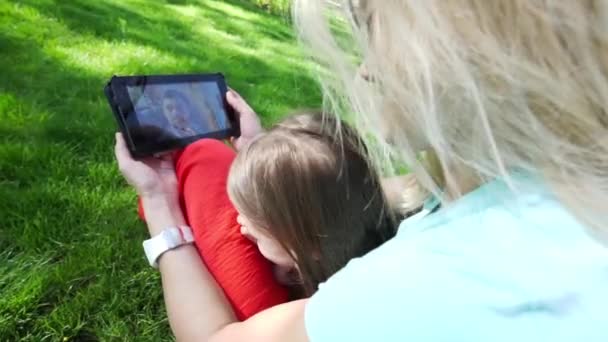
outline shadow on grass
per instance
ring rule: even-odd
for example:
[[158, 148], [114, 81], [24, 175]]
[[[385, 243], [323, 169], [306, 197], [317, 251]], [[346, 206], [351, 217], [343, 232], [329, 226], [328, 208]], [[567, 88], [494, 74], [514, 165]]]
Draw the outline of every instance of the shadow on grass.
[[[166, 13], [167, 9], [162, 3], [150, 2], [145, 5], [147, 9], [155, 13], [146, 16], [126, 6], [107, 2], [94, 2], [82, 0], [73, 0], [69, 2], [57, 1], [44, 1], [24, 0], [22, 2], [48, 16], [57, 18], [75, 32], [91, 34], [109, 41], [115, 41], [128, 40], [140, 45], [151, 46], [159, 50], [186, 57], [203, 58], [209, 53], [205, 49], [197, 48], [201, 43], [194, 42], [192, 38], [196, 36], [192, 29], [191, 23], [181, 22], [174, 17], [166, 16], [159, 13]], [[253, 12], [262, 18], [247, 20], [218, 9], [205, 1], [185, 1], [188, 3], [197, 4], [197, 8], [201, 9], [204, 14], [204, 19], [209, 19], [209, 25], [218, 30], [242, 37], [249, 37], [253, 33], [282, 42], [292, 41], [294, 37], [291, 31], [275, 17], [266, 13], [247, 3], [238, 1], [224, 1], [238, 7]], [[213, 46], [214, 49], [221, 49], [221, 46]], [[282, 51], [272, 51], [280, 54]]]
[[[29, 197], [21, 197], [23, 191], [37, 184], [48, 184], [56, 181], [69, 179], [84, 188], [96, 186], [94, 180], [88, 179], [87, 167], [92, 163], [107, 163], [110, 168], [113, 163], [112, 142], [115, 125], [102, 93], [103, 84], [111, 76], [96, 74], [48, 55], [42, 50], [39, 43], [14, 37], [8, 31], [1, 31], [0, 44], [10, 54], [0, 55], [0, 64], [12, 66], [3, 70], [0, 80], [0, 89], [3, 94], [11, 96], [25, 113], [46, 113], [48, 120], [29, 126], [12, 127], [6, 122], [0, 126], [4, 144], [0, 166], [0, 184], [3, 184], [4, 199], [20, 197], [20, 201], [7, 201], [2, 204], [2, 209], [26, 218], [38, 209], [36, 203], [27, 206], [27, 212], [21, 213], [25, 208], [23, 204]], [[178, 56], [201, 57], [201, 61], [189, 66], [199, 70], [171, 70], [167, 72], [188, 72], [202, 70], [226, 70], [233, 87], [243, 90], [244, 95], [255, 90], [248, 87], [263, 82], [277, 82], [277, 88], [284, 92], [267, 92], [261, 96], [291, 107], [306, 105], [316, 98], [314, 84], [303, 70], [295, 70], [287, 64], [270, 64], [253, 56], [241, 54], [231, 59], [223, 59], [216, 56], [235, 56], [235, 51], [226, 46], [213, 46], [213, 60], [205, 60], [205, 50], [193, 44], [174, 43], [176, 37], [185, 39], [195, 35], [190, 26], [173, 19], [147, 18], [121, 6], [107, 3], [73, 0], [68, 3], [48, 1], [21, 1], [48, 16], [54, 17], [67, 24], [72, 33], [90, 33], [107, 40], [117, 39], [128, 40], [141, 45], [154, 47]], [[13, 247], [19, 248], [19, 228], [5, 222], [7, 215], [0, 217], [0, 247], [13, 240]], [[223, 23], [222, 30], [235, 32], [234, 22], [246, 22], [238, 17], [221, 20], [222, 11], [203, 5], [205, 13], [210, 12], [217, 23]], [[293, 78], [300, 79], [306, 93], [310, 93], [307, 104], [297, 103], [289, 90]], [[112, 24], [112, 18], [129, 17], [129, 25], [138, 29], [125, 31]], [[267, 28], [280, 32], [288, 31], [276, 23]], [[53, 205], [53, 199], [49, 197], [47, 207], [62, 208], [61, 204]], [[70, 234], [54, 236], [55, 239], [73, 239]], [[54, 246], [41, 243], [37, 247], [43, 250]], [[230, 75], [230, 69], [238, 70], [238, 74]], [[134, 72], [146, 71], [140, 65]], [[26, 18], [12, 18], [17, 22]], [[237, 63], [242, 65], [238, 68], [232, 68]], [[261, 12], [262, 19], [269, 16]], [[85, 213], [88, 208], [77, 209]]]
[[[309, 94], [308, 98], [320, 99], [318, 88], [307, 72], [285, 61], [290, 57], [281, 48], [259, 47], [258, 41], [271, 39], [281, 43], [291, 42], [295, 39], [291, 29], [282, 24], [279, 19], [260, 10], [247, 2], [231, 0], [225, 2], [256, 14], [256, 19], [246, 20], [212, 6], [214, 2], [202, 1], [187, 1], [197, 5], [203, 17], [215, 30], [246, 38], [237, 45], [233, 43], [219, 44], [215, 43], [211, 46], [191, 28], [199, 21], [193, 18], [191, 22], [183, 22], [158, 13], [167, 12], [166, 8], [157, 3], [149, 3], [150, 11], [156, 14], [144, 15], [124, 6], [105, 2], [94, 2], [75, 0], [69, 2], [39, 1], [26, 0], [22, 1], [45, 15], [57, 19], [74, 32], [90, 34], [107, 41], [128, 41], [141, 46], [147, 46], [175, 56], [189, 58], [194, 62], [189, 65], [189, 70], [167, 70], [173, 72], [223, 71], [231, 85], [247, 96], [248, 92], [246, 85], [251, 83], [258, 84], [297, 79], [302, 87], [301, 92]], [[302, 105], [287, 91], [272, 94], [275, 101], [293, 108]], [[241, 51], [244, 46], [252, 51], [265, 49], [274, 56], [272, 63]], [[138, 68], [132, 73], [147, 73], [150, 68]], [[280, 88], [285, 89], [284, 85], [278, 84]], [[306, 101], [308, 106], [312, 101]]]
[[[254, 25], [258, 31], [274, 39], [282, 41], [291, 41], [295, 39], [295, 36], [291, 27], [291, 23], [282, 18], [267, 13], [251, 3], [246, 1], [236, 0], [223, 0], [223, 2], [250, 12], [258, 14], [261, 20], [255, 20], [249, 23]], [[205, 9], [208, 13], [213, 14], [219, 20], [215, 20], [215, 23], [221, 25], [226, 20], [221, 20], [226, 18], [226, 13], [213, 6], [208, 2], [203, 1], [200, 6]], [[228, 20], [239, 19], [232, 16]]]
[[[30, 139], [39, 144], [64, 143], [73, 150], [73, 158], [99, 159], [97, 142], [104, 134], [109, 138], [101, 140], [109, 145], [114, 125], [101, 93], [102, 85], [111, 75], [101, 76], [71, 65], [64, 65], [62, 61], [45, 54], [35, 42], [13, 38], [5, 33], [0, 33], [0, 43], [9, 52], [8, 59], [0, 58], [4, 65], [16, 64], [11, 68], [7, 68], [0, 79], [0, 89], [13, 94], [21, 104], [31, 111], [41, 110], [49, 113], [50, 118], [42, 127], [12, 132], [20, 139]], [[149, 20], [127, 9], [110, 4], [94, 3], [74, 0], [68, 4], [54, 4], [50, 2], [30, 2], [37, 5], [39, 10], [49, 11], [48, 15], [55, 15], [69, 26], [73, 32], [89, 32], [107, 40], [125, 39], [141, 45], [150, 46], [180, 56], [198, 57], [200, 61], [192, 66], [200, 70], [220, 70], [225, 72], [236, 89], [244, 89], [243, 93], [247, 97], [248, 85], [299, 78], [306, 85], [304, 92], [315, 94], [313, 83], [303, 70], [295, 70], [287, 65], [271, 65], [253, 56], [241, 54], [235, 59], [227, 59], [220, 56], [234, 56], [236, 52], [228, 47], [214, 46], [212, 60], [205, 59], [206, 48], [197, 48], [194, 43], [186, 44], [173, 43], [175, 38], [195, 36], [191, 28], [176, 21], [167, 19], [152, 26]], [[116, 18], [118, 14], [122, 17], [129, 17], [129, 26], [140, 27], [137, 31], [121, 31], [107, 18]], [[275, 101], [290, 106], [298, 106], [288, 90], [281, 93], [267, 94]], [[44, 165], [37, 165], [38, 178], [46, 177]], [[15, 176], [21, 170], [2, 170], [4, 175], [11, 174]], [[214, 19], [221, 23], [221, 11], [215, 10]], [[278, 84], [281, 88], [288, 89], [289, 85]], [[231, 28], [222, 28], [227, 31], [236, 31]], [[14, 163], [4, 163], [4, 167], [10, 166]], [[230, 74], [233, 69], [239, 74]], [[233, 68], [237, 62], [240, 68]], [[143, 72], [146, 70], [134, 70], [134, 72]], [[185, 72], [196, 70], [179, 70]]]
[[[45, 165], [50, 156], [42, 155], [36, 158], [36, 151], [30, 151], [33, 158], [27, 158], [15, 143], [14, 154], [9, 147], [6, 158], [1, 164], [0, 182], [18, 180], [22, 187], [29, 184], [54, 179], [60, 177], [76, 179], [83, 176], [82, 162], [111, 162], [112, 132], [115, 126], [102, 93], [103, 84], [112, 75], [100, 75], [73, 65], [67, 65], [56, 57], [47, 55], [37, 42], [16, 38], [4, 31], [0, 33], [0, 45], [11, 54], [0, 56], [0, 64], [13, 66], [4, 70], [0, 79], [0, 89], [5, 94], [10, 94], [26, 113], [45, 112], [49, 117], [42, 124], [29, 127], [13, 128], [6, 124], [0, 126], [0, 132], [9, 146], [15, 142], [32, 146], [45, 146], [41, 151], [56, 145], [64, 147], [57, 156], [70, 166], [63, 169], [60, 175]], [[276, 88], [284, 91], [256, 95], [260, 98], [280, 103], [287, 107], [308, 106], [317, 96], [318, 91], [305, 71], [292, 67], [287, 63], [268, 63], [254, 56], [235, 52], [230, 46], [213, 46], [213, 55], [205, 56], [207, 49], [198, 47], [198, 44], [174, 42], [176, 38], [187, 39], [196, 35], [189, 26], [174, 19], [147, 18], [121, 6], [107, 3], [73, 0], [68, 3], [48, 1], [21, 1], [47, 16], [54, 17], [67, 24], [72, 32], [93, 34], [106, 40], [127, 40], [143, 46], [150, 46], [177, 56], [197, 57], [200, 61], [188, 66], [196, 70], [167, 70], [166, 72], [224, 71], [234, 87], [246, 96], [264, 82], [275, 82]], [[208, 6], [201, 7], [223, 31], [237, 32], [236, 23], [246, 23], [244, 19], [227, 16], [224, 12]], [[304, 85], [300, 91], [309, 94], [305, 103], [298, 103], [290, 90], [294, 78]], [[110, 18], [128, 18], [128, 25], [138, 30], [121, 30]], [[287, 30], [276, 23], [266, 29], [286, 34]], [[146, 68], [135, 64], [133, 73], [145, 72]], [[255, 7], [243, 5], [249, 11]], [[253, 31], [258, 26], [248, 24]], [[270, 17], [261, 11], [262, 18]], [[230, 60], [221, 56], [233, 56]], [[231, 69], [239, 72], [231, 75]], [[235, 4], [243, 4], [236, 1], [230, 1]], [[285, 36], [284, 41], [292, 36]]]
[[[8, 66], [17, 62], [15, 67], [4, 69], [0, 84], [0, 89], [15, 96], [20, 103], [31, 110], [44, 110], [50, 113], [50, 118], [42, 129], [14, 132], [21, 138], [29, 137], [39, 143], [64, 143], [74, 148], [75, 157], [97, 158], [92, 152], [91, 137], [99, 137], [110, 133], [114, 126], [101, 93], [102, 85], [111, 75], [100, 75], [72, 66], [45, 54], [35, 42], [25, 41], [0, 33], [0, 44], [12, 54], [0, 60]], [[188, 40], [195, 35], [190, 26], [175, 20], [144, 17], [125, 7], [107, 3], [73, 0], [68, 3], [47, 1], [22, 1], [47, 15], [59, 19], [74, 32], [92, 34], [106, 40], [127, 40], [145, 46], [151, 46], [159, 50], [179, 56], [185, 56], [201, 60], [191, 66], [199, 70], [179, 70], [183, 73], [204, 70], [224, 72], [237, 90], [242, 86], [247, 97], [247, 84], [297, 78], [310, 85], [305, 87], [304, 92], [315, 93], [314, 83], [303, 70], [295, 70], [287, 64], [271, 64], [249, 55], [239, 54], [236, 58], [228, 59], [221, 56], [235, 56], [235, 51], [228, 46], [213, 46], [213, 54]], [[223, 31], [245, 35], [250, 34], [236, 24], [245, 23], [252, 30], [260, 25], [254, 26], [242, 19], [228, 16], [223, 12], [212, 7], [203, 5], [207, 14], [212, 18], [213, 24]], [[270, 94], [273, 100], [291, 106], [298, 106], [289, 92]], [[276, 24], [264, 29], [283, 36], [282, 40], [292, 39], [285, 28]], [[117, 18], [128, 18], [128, 26], [135, 29], [125, 29], [116, 24]], [[236, 1], [230, 1], [235, 4], [241, 4], [246, 10], [255, 10], [253, 6]], [[139, 68], [133, 72], [145, 72], [145, 68]], [[89, 124], [91, 119], [98, 121], [94, 125]], [[11, 57], [19, 56], [19, 61], [12, 60]], [[236, 70], [239, 74], [232, 74], [230, 70]], [[241, 66], [237, 69], [233, 68], [236, 63]], [[87, 115], [86, 120], [82, 121], [82, 115]], [[269, 16], [261, 11], [260, 16]], [[100, 120], [100, 115], [104, 115], [104, 119]]]

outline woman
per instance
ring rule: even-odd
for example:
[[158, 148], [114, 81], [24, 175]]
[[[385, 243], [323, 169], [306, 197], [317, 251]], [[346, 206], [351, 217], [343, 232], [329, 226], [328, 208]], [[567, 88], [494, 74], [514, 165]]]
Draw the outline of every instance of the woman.
[[[310, 299], [288, 303], [265, 311], [244, 322], [238, 324], [192, 247], [178, 248], [160, 259], [169, 317], [179, 340], [250, 341], [401, 341], [405, 340], [530, 341], [608, 340], [608, 314], [608, 253], [604, 246], [608, 224], [608, 64], [607, 1], [536, 1], [522, 0], [412, 1], [358, 0], [345, 5], [360, 44], [369, 83], [352, 81], [354, 71], [347, 54], [334, 43], [323, 11], [324, 1], [299, 0], [294, 4], [296, 21], [304, 40], [337, 77], [328, 80], [325, 88], [336, 107], [348, 101], [356, 115], [356, 125], [374, 130], [383, 148], [391, 149], [411, 165], [423, 186], [442, 200], [443, 207], [413, 221], [405, 221], [394, 239], [335, 274]], [[147, 194], [147, 207], [159, 209], [150, 224], [151, 231], [183, 220], [174, 203], [175, 189], [154, 185], [163, 178], [147, 166], [135, 168], [118, 143], [117, 157], [125, 175], [141, 194]], [[228, 97], [243, 121], [252, 114], [241, 98]], [[424, 151], [432, 163], [420, 164], [416, 157]]]
[[170, 124], [168, 133], [178, 138], [189, 137], [208, 131], [207, 128], [202, 127], [200, 118], [196, 116], [190, 102], [184, 94], [174, 89], [169, 89], [164, 94], [162, 100], [162, 110], [163, 114]]

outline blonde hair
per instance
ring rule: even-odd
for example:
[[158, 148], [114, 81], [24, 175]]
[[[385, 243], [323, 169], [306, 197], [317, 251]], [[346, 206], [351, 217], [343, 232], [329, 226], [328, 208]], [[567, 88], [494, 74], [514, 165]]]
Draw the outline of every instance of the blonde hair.
[[[608, 200], [608, 0], [559, 1], [539, 0], [350, 0], [342, 6], [343, 21], [333, 19], [335, 12], [322, 0], [295, 0], [294, 16], [300, 36], [323, 67], [333, 72], [322, 80], [327, 105], [333, 110], [352, 113], [357, 127], [371, 132], [378, 139], [376, 159], [391, 154], [401, 156], [413, 170], [424, 187], [435, 194], [448, 193], [454, 199], [468, 190], [467, 181], [473, 187], [500, 176], [517, 191], [509, 176], [511, 171], [520, 170], [539, 173], [568, 209], [597, 232], [607, 232]], [[440, 173], [436, 174], [420, 162], [416, 152], [425, 148], [437, 157]], [[374, 82], [356, 81], [357, 60], [362, 61]], [[335, 35], [335, 29], [340, 23], [352, 30], [352, 42], [344, 43], [344, 35]]]

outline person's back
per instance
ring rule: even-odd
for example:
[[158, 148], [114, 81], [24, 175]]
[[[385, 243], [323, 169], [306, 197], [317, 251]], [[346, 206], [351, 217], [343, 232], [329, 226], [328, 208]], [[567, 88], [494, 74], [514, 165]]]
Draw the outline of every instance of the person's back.
[[319, 113], [294, 115], [280, 122], [268, 132], [261, 135], [237, 155], [228, 178], [228, 192], [241, 217], [242, 231], [257, 243], [260, 250], [265, 257], [283, 269], [294, 268], [304, 289], [304, 296], [311, 296], [316, 290], [318, 285], [346, 265], [350, 259], [364, 255], [395, 235], [396, 225], [382, 190], [378, 176], [369, 163], [362, 140], [349, 126]]
[[354, 261], [320, 288], [319, 292], [311, 298], [307, 308], [306, 323], [310, 341], [407, 341], [520, 341], [524, 340], [549, 341], [608, 341], [606, 309], [608, 302], [608, 250], [586, 234], [583, 228], [535, 178], [521, 175], [513, 178], [528, 190], [514, 196], [503, 181], [494, 181], [468, 194], [458, 202], [422, 219], [403, 222], [396, 237], [362, 259]]
[[435, 341], [572, 341], [607, 341], [608, 273], [608, 252], [600, 241], [608, 236], [608, 37], [606, 29], [608, 1], [412, 1], [352, 0], [345, 8], [362, 51], [366, 82], [353, 82], [351, 70], [356, 68], [347, 57], [354, 46], [327, 41], [333, 36], [322, 10], [324, 2], [299, 0], [295, 3], [296, 20], [305, 41], [316, 49], [316, 57], [337, 74], [339, 82], [326, 82], [328, 102], [336, 106], [349, 104], [347, 111], [359, 128], [374, 135], [382, 148], [389, 149], [415, 172], [421, 185], [435, 196], [442, 207], [433, 211], [429, 208], [401, 225], [396, 237], [363, 258], [352, 262], [322, 285], [306, 306], [306, 330], [310, 341], [393, 341], [412, 340]]

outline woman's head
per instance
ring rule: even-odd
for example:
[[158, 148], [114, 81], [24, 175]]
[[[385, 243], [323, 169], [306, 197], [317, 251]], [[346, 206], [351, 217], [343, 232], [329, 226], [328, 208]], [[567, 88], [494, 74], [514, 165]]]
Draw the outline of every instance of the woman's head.
[[184, 125], [189, 121], [191, 113], [190, 108], [190, 104], [187, 98], [180, 92], [171, 88], [164, 93], [162, 101], [162, 105], [163, 113], [172, 125]]
[[239, 153], [232, 167], [228, 182], [228, 192], [239, 213], [244, 219], [244, 226], [257, 242], [262, 253], [276, 263], [287, 266], [291, 263], [297, 266], [307, 293], [311, 294], [319, 284], [341, 268], [351, 259], [364, 254], [382, 243], [394, 235], [394, 227], [377, 177], [366, 159], [360, 139], [349, 127], [330, 118], [323, 119], [321, 115], [302, 114], [289, 118], [252, 142], [249, 146]]
[[[608, 206], [608, 1], [484, 0], [453, 1], [449, 0], [349, 0], [345, 9], [357, 45], [336, 41], [329, 27], [324, 1], [297, 0], [295, 6], [295, 17], [302, 37], [322, 63], [335, 72], [324, 84], [331, 106], [353, 111], [357, 127], [373, 131], [381, 142], [392, 142], [383, 146], [396, 152], [416, 171], [421, 182], [430, 190], [439, 193], [442, 186], [455, 197], [467, 190], [469, 183], [474, 186], [494, 177], [507, 177], [514, 169], [541, 173], [567, 206], [594, 227], [606, 229], [605, 216]], [[442, 177], [432, 177], [430, 170], [419, 163], [418, 154], [422, 150], [434, 151]], [[352, 64], [353, 56], [364, 64], [369, 82], [354, 80], [358, 62]]]

